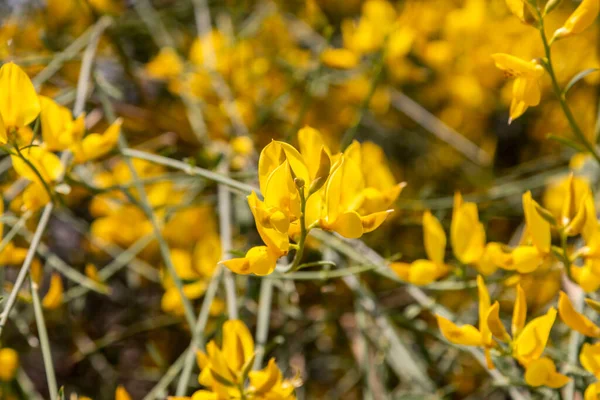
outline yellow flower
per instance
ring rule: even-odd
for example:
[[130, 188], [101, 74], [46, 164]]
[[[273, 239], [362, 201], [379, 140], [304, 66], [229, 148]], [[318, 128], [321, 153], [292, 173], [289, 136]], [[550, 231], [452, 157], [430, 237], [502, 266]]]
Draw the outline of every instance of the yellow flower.
[[18, 140], [19, 136], [19, 130], [24, 128], [36, 119], [40, 112], [40, 103], [34, 87], [31, 81], [27, 75], [22, 69], [12, 62], [8, 62], [0, 68], [0, 144], [7, 143], [8, 140]]
[[85, 115], [81, 114], [77, 119], [73, 120], [71, 112], [65, 107], [59, 105], [50, 98], [44, 96], [40, 96], [41, 112], [40, 116], [43, 140], [45, 148], [50, 151], [60, 151], [68, 149], [74, 143], [80, 141], [83, 136], [85, 129]]
[[[283, 380], [281, 372], [277, 366], [274, 359], [270, 360], [267, 367], [263, 370], [249, 372], [254, 360], [254, 341], [247, 327], [240, 320], [228, 320], [223, 325], [223, 339], [221, 348], [212, 340], [206, 347], [206, 353], [197, 351], [197, 361], [201, 370], [198, 380], [201, 385], [205, 386], [209, 390], [200, 390], [194, 393], [191, 400], [208, 399], [224, 400], [234, 398], [256, 398], [290, 400], [294, 400], [294, 387], [290, 381]], [[251, 386], [244, 388], [247, 377]]]
[[559, 314], [564, 323], [572, 329], [586, 336], [598, 338], [600, 337], [600, 328], [584, 315], [576, 311], [571, 302], [568, 295], [561, 291], [560, 295], [558, 308]]
[[328, 48], [321, 53], [320, 57], [323, 64], [329, 67], [340, 69], [351, 69], [357, 66], [359, 62], [359, 57], [355, 53], [350, 50], [342, 48]]
[[556, 309], [550, 308], [546, 314], [536, 318], [526, 324], [527, 308], [525, 293], [519, 284], [517, 287], [517, 294], [513, 310], [511, 329], [512, 335], [512, 342], [511, 337], [504, 327], [498, 313], [499, 303], [497, 302], [492, 306], [488, 312], [487, 317], [488, 325], [493, 336], [502, 341], [512, 343], [512, 355], [520, 363], [527, 368], [531, 362], [540, 358], [546, 345], [552, 326], [556, 317]]
[[507, 54], [493, 54], [493, 58], [497, 67], [503, 71], [509, 76], [516, 78], [513, 84], [513, 96], [510, 111], [509, 124], [520, 116], [531, 106], [536, 106], [540, 103], [541, 91], [539, 84], [539, 79], [544, 75], [544, 68], [535, 61], [528, 62], [514, 56]]
[[581, 365], [589, 372], [593, 374], [597, 378], [595, 379], [600, 379], [600, 342], [592, 344], [584, 343], [579, 357]]
[[19, 364], [19, 357], [16, 351], [10, 348], [4, 348], [0, 350], [0, 380], [5, 382], [10, 381], [15, 377]]
[[600, 397], [600, 382], [596, 382], [591, 384], [586, 388], [584, 395], [584, 400], [598, 400]]
[[483, 256], [485, 245], [485, 230], [483, 224], [479, 221], [477, 205], [475, 203], [463, 202], [462, 196], [457, 192], [454, 197], [454, 205], [451, 226], [451, 241], [454, 254], [459, 261], [464, 264], [469, 264], [477, 262]]
[[440, 315], [436, 315], [438, 325], [443, 336], [449, 341], [456, 344], [470, 346], [483, 346], [488, 368], [493, 369], [494, 367], [490, 353], [490, 349], [496, 346], [494, 342], [493, 343], [491, 326], [488, 321], [488, 317], [492, 309], [488, 290], [481, 275], [478, 275], [477, 280], [479, 303], [478, 309], [479, 319], [479, 327], [477, 328], [471, 325], [458, 326]]
[[59, 308], [62, 304], [63, 300], [63, 286], [62, 279], [59, 274], [53, 272], [51, 279], [49, 290], [42, 300], [42, 304], [44, 308], [51, 309], [55, 309]]
[[425, 248], [429, 260], [417, 260], [410, 264], [406, 263], [391, 263], [390, 268], [396, 272], [402, 279], [416, 285], [426, 285], [438, 279], [447, 273], [448, 269], [444, 263], [444, 259], [446, 244], [446, 235], [440, 222], [430, 211], [426, 211], [423, 216], [423, 228]]
[[182, 74], [184, 67], [183, 63], [176, 51], [171, 48], [167, 47], [161, 49], [157, 55], [145, 67], [147, 74], [152, 78], [165, 80], [174, 79], [178, 77]]
[[79, 142], [74, 144], [71, 148], [74, 154], [76, 163], [81, 163], [99, 158], [110, 152], [114, 148], [118, 141], [122, 123], [122, 120], [119, 118], [109, 126], [103, 134], [95, 133], [88, 134]]
[[556, 371], [556, 367], [553, 361], [545, 356], [530, 363], [527, 367], [525, 373], [525, 380], [527, 384], [533, 387], [546, 386], [553, 388], [559, 388], [565, 385], [569, 382], [570, 378]]
[[583, 0], [574, 12], [570, 16], [562, 27], [556, 30], [553, 36], [552, 41], [562, 38], [581, 33], [594, 23], [600, 11], [600, 0]]

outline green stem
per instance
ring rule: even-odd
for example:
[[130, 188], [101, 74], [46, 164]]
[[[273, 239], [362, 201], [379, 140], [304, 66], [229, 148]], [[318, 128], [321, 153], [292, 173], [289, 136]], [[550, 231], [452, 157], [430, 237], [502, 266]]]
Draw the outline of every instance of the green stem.
[[563, 91], [560, 87], [554, 69], [551, 56], [551, 43], [549, 43], [545, 32], [544, 21], [540, 11], [538, 9], [539, 25], [539, 29], [546, 57], [543, 64], [551, 79], [553, 90], [556, 96], [574, 134], [581, 143], [592, 155], [598, 164], [600, 164], [600, 156], [593, 144], [589, 142], [585, 135], [577, 123], [567, 102]]

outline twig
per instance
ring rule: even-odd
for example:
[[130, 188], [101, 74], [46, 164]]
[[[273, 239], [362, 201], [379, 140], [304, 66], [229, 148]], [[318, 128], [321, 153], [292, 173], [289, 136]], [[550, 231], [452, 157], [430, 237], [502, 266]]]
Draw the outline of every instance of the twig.
[[[157, 219], [150, 205], [144, 185], [141, 183], [140, 178], [130, 156], [125, 155], [124, 160], [134, 182], [139, 200], [139, 205], [151, 224], [153, 234], [157, 241], [159, 246], [159, 250], [168, 272], [176, 288], [181, 299], [184, 310], [185, 319], [190, 327], [194, 326], [196, 322], [191, 302], [185, 295], [183, 288], [183, 284], [175, 269], [170, 253], [169, 247], [163, 236]], [[105, 93], [100, 91], [99, 95], [105, 112], [107, 117], [111, 122], [116, 119], [111, 105]], [[129, 146], [123, 134], [119, 135], [118, 144], [119, 150], [124, 154], [123, 150]]]
[[56, 380], [53, 364], [49, 340], [43, 315], [42, 307], [38, 291], [38, 284], [31, 279], [30, 286], [31, 284], [31, 291], [34, 311], [38, 334], [40, 341], [40, 347], [42, 352], [44, 367], [46, 375], [49, 393], [50, 398], [54, 398], [58, 392], [58, 386]]
[[483, 166], [489, 166], [493, 160], [487, 153], [465, 137], [448, 126], [431, 113], [409, 97], [398, 91], [392, 90], [391, 102], [393, 106], [432, 133], [438, 138], [451, 146], [471, 161], [476, 164]]
[[272, 306], [273, 280], [269, 279], [262, 279], [259, 297], [259, 305], [257, 317], [257, 324], [255, 338], [256, 348], [253, 369], [261, 369], [265, 353], [265, 348], [268, 336], [270, 317]]

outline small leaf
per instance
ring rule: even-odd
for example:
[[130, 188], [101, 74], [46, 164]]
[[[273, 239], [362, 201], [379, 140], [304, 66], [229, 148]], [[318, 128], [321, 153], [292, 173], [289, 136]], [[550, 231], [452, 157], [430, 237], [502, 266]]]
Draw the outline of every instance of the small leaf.
[[212, 377], [218, 382], [223, 385], [229, 387], [234, 387], [235, 385], [234, 383], [225, 378], [221, 375], [219, 374], [211, 368], [210, 372], [211, 372]]
[[246, 362], [242, 369], [242, 381], [244, 381], [247, 379], [248, 375], [252, 368], [255, 360], [256, 354], [253, 354], [251, 358]]
[[536, 210], [541, 217], [548, 222], [553, 226], [557, 226], [557, 222], [553, 215], [549, 211], [537, 204], [535, 206]]
[[64, 386], [61, 386], [58, 392], [57, 396], [57, 400], [65, 400]]
[[544, 11], [544, 15], [546, 15], [553, 11], [561, 2], [563, 0], [549, 0], [546, 4]]
[[577, 151], [578, 152], [587, 152], [587, 150], [581, 145], [570, 139], [561, 136], [557, 136], [551, 134], [547, 136], [547, 139], [553, 140], [563, 145], [571, 148]]
[[574, 76], [571, 80], [566, 86], [563, 92], [565, 96], [571, 88], [577, 83], [584, 78], [590, 74], [596, 72], [600, 70], [599, 68], [591, 68], [583, 71]]

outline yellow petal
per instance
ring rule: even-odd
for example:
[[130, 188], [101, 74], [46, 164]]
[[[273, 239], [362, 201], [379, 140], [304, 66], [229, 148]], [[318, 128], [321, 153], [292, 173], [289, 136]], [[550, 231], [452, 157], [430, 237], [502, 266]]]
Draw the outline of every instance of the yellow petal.
[[539, 359], [532, 361], [527, 367], [525, 373], [525, 380], [529, 386], [535, 387], [546, 386], [553, 388], [559, 388], [568, 383], [570, 379], [566, 376], [557, 372], [553, 361], [545, 356]]
[[512, 251], [511, 256], [512, 261], [510, 265], [512, 269], [524, 274], [533, 272], [542, 264], [544, 256], [540, 252], [537, 247], [531, 246], [519, 246]]
[[25, 161], [17, 155], [11, 155], [14, 169], [19, 175], [29, 180], [42, 184], [40, 177], [47, 183], [54, 181], [61, 175], [64, 169], [58, 156], [40, 147], [32, 146], [20, 151]]
[[459, 261], [464, 264], [476, 263], [482, 256], [485, 248], [485, 231], [483, 226], [479, 221], [477, 206], [473, 203], [463, 203], [461, 198], [455, 197], [456, 201], [454, 206], [451, 227], [451, 240], [454, 254]]
[[557, 311], [551, 307], [548, 312], [544, 315], [536, 318], [529, 322], [514, 341], [513, 348], [513, 355], [522, 365], [526, 366], [532, 361], [537, 359], [542, 355], [549, 337], [550, 331], [555, 320]]
[[523, 22], [525, 22], [525, 9], [526, 5], [525, 5], [523, 0], [506, 0], [506, 3], [511, 12], [516, 16]]
[[0, 381], [6, 382], [10, 381], [15, 377], [17, 370], [19, 366], [19, 358], [18, 353], [14, 350], [10, 348], [4, 348], [0, 350]]
[[600, 0], [583, 0], [574, 12], [570, 16], [562, 27], [555, 31], [553, 40], [566, 37], [574, 34], [578, 34], [582, 32], [594, 23], [600, 11]]
[[251, 371], [249, 374], [250, 383], [255, 389], [257, 393], [262, 394], [269, 392], [281, 378], [281, 373], [276, 363], [274, 358], [271, 358], [266, 368], [262, 370], [258, 371]]
[[4, 124], [8, 129], [21, 128], [31, 123], [39, 115], [41, 107], [36, 91], [31, 81], [25, 72], [14, 63], [10, 62], [3, 65], [0, 69], [0, 111]]
[[512, 336], [517, 337], [525, 325], [527, 312], [527, 306], [526, 297], [525, 293], [520, 284], [516, 287], [516, 297], [513, 312], [511, 328]]
[[237, 258], [219, 262], [224, 265], [235, 273], [242, 274], [248, 274], [252, 273], [261, 276], [270, 274], [275, 269], [277, 260], [280, 257], [266, 246], [257, 246], [250, 249], [244, 258]]
[[584, 395], [584, 400], [598, 400], [600, 397], [600, 382], [596, 382], [591, 384], [586, 388]]
[[61, 306], [63, 301], [63, 287], [62, 280], [59, 274], [55, 273], [52, 275], [49, 289], [47, 293], [44, 297], [42, 303], [43, 307], [49, 309], [55, 309]]
[[75, 160], [77, 163], [81, 163], [99, 158], [107, 154], [116, 146], [120, 132], [122, 123], [122, 119], [119, 118], [108, 127], [106, 131], [102, 134], [93, 133], [88, 135], [82, 140], [80, 144], [72, 147], [72, 150], [75, 156]]
[[499, 316], [499, 303], [496, 301], [489, 309], [486, 318], [488, 326], [493, 336], [503, 341], [507, 342], [511, 340], [510, 336], [506, 330]]
[[543, 67], [534, 62], [529, 62], [508, 54], [498, 53], [492, 55], [492, 56], [497, 68], [513, 76], [531, 75], [532, 76], [541, 77], [544, 72]]
[[115, 400], [132, 400], [131, 396], [129, 394], [125, 388], [121, 385], [119, 385], [116, 390], [115, 395]]
[[473, 325], [464, 325], [459, 327], [447, 319], [439, 315], [436, 315], [438, 325], [443, 336], [452, 343], [461, 345], [472, 346], [481, 346], [483, 343], [481, 334]]
[[385, 211], [377, 212], [361, 217], [361, 221], [363, 233], [371, 232], [379, 227], [387, 218], [394, 210], [387, 210]]
[[443, 263], [445, 254], [446, 242], [446, 235], [441, 224], [437, 218], [432, 215], [430, 211], [426, 211], [423, 216], [424, 243], [426, 252], [429, 259], [437, 263]]
[[533, 243], [542, 253], [546, 253], [550, 252], [551, 238], [550, 224], [539, 213], [536, 208], [537, 203], [532, 198], [531, 192], [529, 191], [524, 194], [522, 199], [527, 229]]
[[266, 245], [273, 251], [278, 250], [278, 257], [287, 253], [289, 249], [289, 240], [287, 232], [282, 232], [271, 226], [270, 214], [266, 209], [266, 205], [259, 200], [255, 192], [252, 192], [247, 198], [250, 209], [254, 217], [259, 235]]
[[359, 57], [353, 52], [347, 49], [343, 48], [328, 48], [323, 51], [320, 56], [322, 63], [327, 66], [332, 68], [341, 69], [349, 69], [353, 68], [357, 66], [359, 62]]
[[559, 314], [564, 323], [572, 329], [586, 336], [600, 338], [600, 328], [582, 314], [576, 311], [571, 302], [567, 294], [561, 291], [558, 306]]
[[311, 180], [313, 180], [315, 177], [319, 168], [319, 164], [321, 156], [321, 151], [324, 150], [330, 156], [330, 151], [324, 142], [321, 133], [317, 130], [309, 126], [306, 126], [298, 131], [298, 139], [300, 152], [307, 166]]
[[600, 344], [598, 342], [594, 344], [584, 343], [579, 357], [581, 365], [589, 372], [593, 374], [597, 378], [595, 379], [600, 379]]
[[223, 340], [222, 351], [230, 370], [237, 374], [241, 373], [244, 366], [252, 357], [254, 353], [254, 342], [251, 333], [243, 322], [239, 320], [228, 320], [223, 325]]
[[330, 229], [340, 234], [341, 236], [352, 239], [360, 238], [363, 233], [363, 223], [359, 214], [354, 211], [351, 211], [338, 215], [334, 223], [330, 225]]
[[426, 285], [435, 281], [447, 273], [448, 268], [441, 264], [437, 264], [428, 260], [417, 260], [410, 264], [409, 266], [407, 278], [405, 280], [415, 285]]
[[40, 96], [41, 111], [40, 118], [44, 144], [48, 150], [55, 151], [61, 151], [66, 149], [73, 143], [73, 137], [71, 136], [73, 121], [71, 113], [66, 107], [61, 106], [51, 99], [45, 96]]

